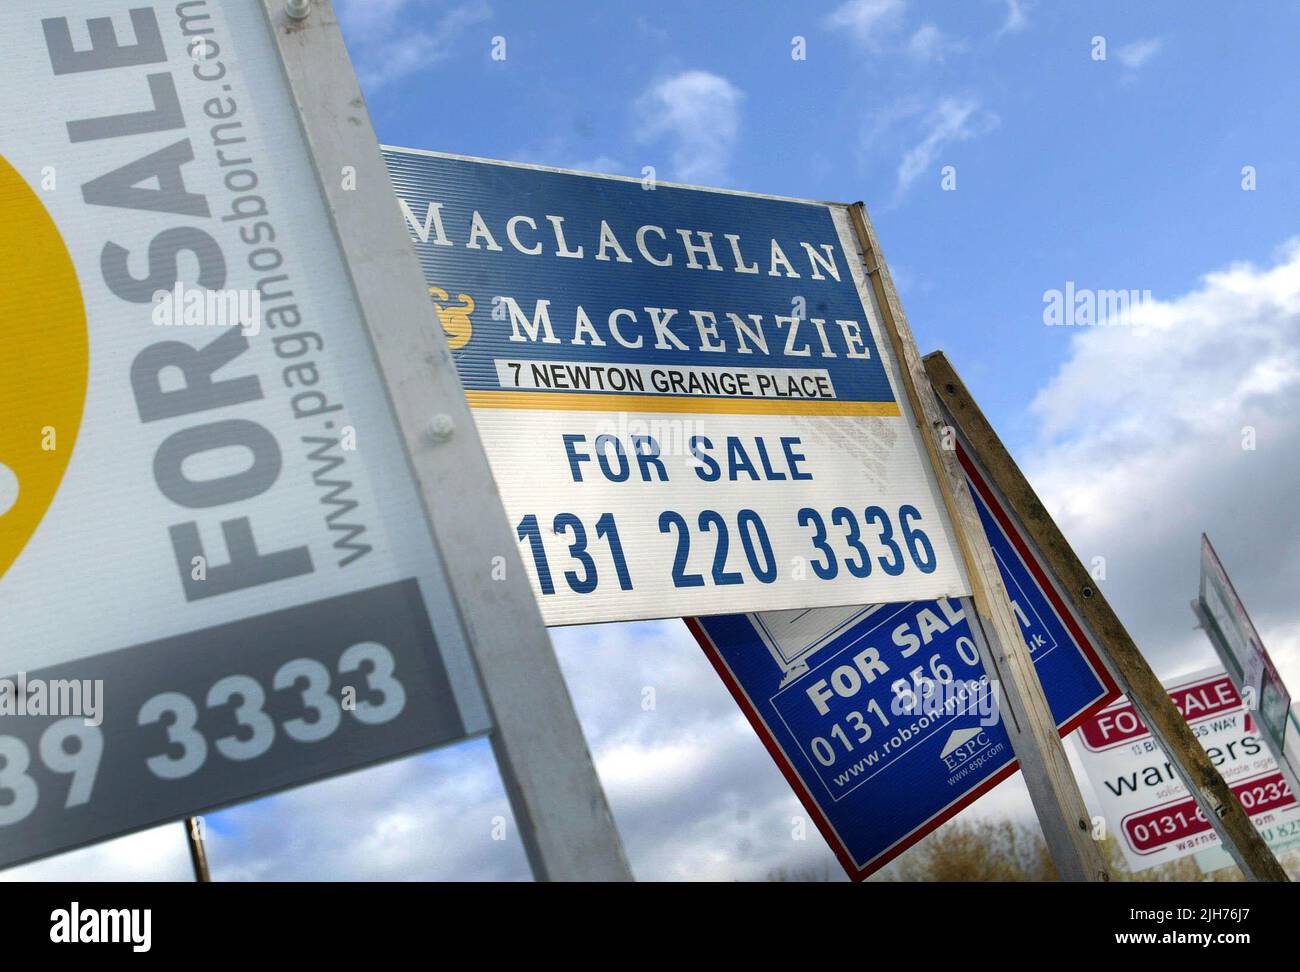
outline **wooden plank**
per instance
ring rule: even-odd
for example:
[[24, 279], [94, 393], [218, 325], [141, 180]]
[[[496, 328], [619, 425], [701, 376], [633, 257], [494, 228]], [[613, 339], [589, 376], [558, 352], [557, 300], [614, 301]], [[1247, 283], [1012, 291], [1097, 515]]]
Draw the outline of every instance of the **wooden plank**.
[[1062, 745], [1036, 672], [954, 449], [943, 449], [939, 436], [947, 423], [932, 390], [864, 205], [856, 202], [849, 210], [884, 327], [898, 359], [904, 385], [962, 550], [973, 596], [964, 600], [972, 633], [981, 650], [988, 676], [1001, 692], [1001, 713], [1054, 863], [1063, 881], [1106, 881], [1110, 877], [1096, 842], [1092, 839], [1090, 818]]
[[1176, 768], [1187, 787], [1244, 874], [1254, 880], [1287, 881], [1286, 874], [1211, 761], [1094, 581], [941, 351], [926, 355], [923, 363], [931, 385], [975, 458], [1003, 495], [1080, 616], [1096, 638], [1096, 644], [1120, 686]]

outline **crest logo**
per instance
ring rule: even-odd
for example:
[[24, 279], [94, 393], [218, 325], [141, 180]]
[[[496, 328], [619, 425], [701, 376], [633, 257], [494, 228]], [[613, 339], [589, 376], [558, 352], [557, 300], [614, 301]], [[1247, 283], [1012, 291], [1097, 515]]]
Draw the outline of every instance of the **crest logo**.
[[440, 287], [429, 287], [428, 292], [433, 301], [436, 313], [447, 339], [449, 348], [454, 351], [462, 348], [471, 340], [473, 327], [470, 315], [475, 309], [475, 303], [469, 294], [462, 293], [457, 295], [458, 304], [450, 306], [443, 306], [449, 299], [449, 294]]

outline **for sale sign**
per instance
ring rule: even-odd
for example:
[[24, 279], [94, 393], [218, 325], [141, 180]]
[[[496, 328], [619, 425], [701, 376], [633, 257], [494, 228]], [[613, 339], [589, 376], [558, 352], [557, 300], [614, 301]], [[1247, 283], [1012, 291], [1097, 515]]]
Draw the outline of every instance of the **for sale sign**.
[[486, 730], [487, 717], [437, 555], [275, 45], [267, 10], [259, 0], [165, 3], [144, 0], [50, 0], [0, 4], [0, 317], [5, 323], [0, 349], [0, 866], [21, 861]]
[[[1082, 759], [1109, 826], [1116, 835], [1131, 870], [1143, 870], [1220, 845], [1219, 837], [1128, 700], [1121, 699], [1081, 725], [1078, 737]], [[1300, 811], [1296, 799], [1261, 739], [1254, 713], [1244, 707], [1231, 678], [1220, 669], [1209, 669], [1167, 686], [1170, 696], [1216, 767], [1275, 852], [1300, 845]]]
[[1260, 725], [1275, 754], [1283, 753], [1291, 702], [1290, 695], [1244, 606], [1207, 536], [1201, 535], [1201, 571], [1197, 605], [1206, 632], [1239, 689], [1257, 711]]
[[[697, 618], [688, 622], [708, 657], [851, 877], [862, 878], [887, 863], [1016, 770], [1017, 763], [1001, 717], [995, 689], [983, 667], [961, 602], [942, 599], [928, 602]], [[963, 451], [959, 451], [981, 520], [1057, 727], [1064, 736], [1118, 694], [1090, 641], [997, 492]]]
[[386, 160], [429, 284], [431, 323], [446, 334], [547, 621], [552, 624], [961, 597], [969, 592], [963, 564], [864, 271], [848, 207], [584, 174], [391, 148]]

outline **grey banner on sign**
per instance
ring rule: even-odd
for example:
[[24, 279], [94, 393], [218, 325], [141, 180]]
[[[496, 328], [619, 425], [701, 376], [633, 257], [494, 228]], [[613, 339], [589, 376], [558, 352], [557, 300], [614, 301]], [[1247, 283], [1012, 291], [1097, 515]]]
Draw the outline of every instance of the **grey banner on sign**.
[[[466, 734], [416, 580], [410, 579], [99, 655], [80, 661], [4, 678], [0, 690], [9, 695], [0, 720], [0, 867], [182, 817], [406, 753], [464, 738]], [[82, 708], [69, 715], [66, 703], [80, 698]]]

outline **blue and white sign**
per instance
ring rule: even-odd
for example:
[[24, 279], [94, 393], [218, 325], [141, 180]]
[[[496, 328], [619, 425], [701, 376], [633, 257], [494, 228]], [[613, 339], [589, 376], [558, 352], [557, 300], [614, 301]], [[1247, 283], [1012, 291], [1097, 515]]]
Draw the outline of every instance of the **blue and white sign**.
[[403, 214], [430, 284], [430, 325], [443, 327], [547, 621], [552, 624], [958, 597], [970, 592], [958, 548], [864, 273], [848, 207], [567, 172], [401, 149], [385, 150]]
[[[688, 621], [708, 656], [848, 872], [858, 880], [887, 863], [1017, 769], [1008, 734], [997, 717], [997, 705], [957, 598], [850, 608], [707, 617]], [[1057, 725], [1064, 736], [1118, 694], [1113, 681], [994, 492], [963, 454], [962, 458], [983, 523]]]

